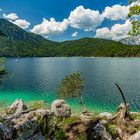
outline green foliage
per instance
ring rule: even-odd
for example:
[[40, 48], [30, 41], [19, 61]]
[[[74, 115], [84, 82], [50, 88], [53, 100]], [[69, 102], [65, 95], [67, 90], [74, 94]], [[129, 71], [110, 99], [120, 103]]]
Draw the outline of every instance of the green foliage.
[[81, 74], [80, 72], [76, 72], [68, 76], [64, 76], [66, 77], [62, 80], [62, 82], [58, 91], [59, 96], [62, 98], [77, 98], [81, 96], [83, 88], [83, 79], [81, 78]]
[[7, 73], [5, 69], [5, 58], [0, 58], [0, 84], [2, 84], [2, 81], [5, 79], [3, 78], [7, 78], [5, 77]]
[[4, 37], [6, 35], [4, 33], [0, 31], [0, 37]]
[[[47, 118], [46, 119], [43, 117], [39, 115], [37, 115], [37, 121], [39, 125], [41, 131], [44, 136], [47, 132], [48, 126]], [[46, 117], [48, 116], [44, 116]]]
[[67, 138], [66, 134], [63, 130], [63, 129], [58, 128], [57, 130], [56, 128], [55, 134], [55, 138], [58, 140], [66, 140]]
[[130, 7], [128, 16], [132, 21], [132, 28], [129, 33], [129, 35], [136, 35], [140, 34], [140, 22], [137, 18], [138, 15], [139, 17], [140, 13], [140, 6], [137, 4], [134, 5]]
[[77, 116], [72, 116], [68, 118], [66, 118], [62, 121], [64, 122], [61, 122], [62, 127], [66, 127], [69, 126], [69, 125], [74, 123], [80, 121], [80, 118]]
[[77, 137], [77, 140], [87, 140], [87, 136], [86, 133], [82, 132], [84, 133], [80, 133]]
[[136, 35], [140, 34], [140, 22], [136, 20], [135, 20], [130, 23], [132, 23], [132, 27], [130, 31], [129, 30], [129, 35]]
[[129, 18], [133, 16], [134, 15], [140, 15], [140, 6], [139, 5], [135, 5], [130, 7], [128, 16]]
[[5, 73], [5, 58], [0, 58], [0, 73], [1, 75], [4, 71]]
[[17, 26], [4, 19], [0, 19], [0, 32], [6, 36], [7, 36], [9, 40], [13, 40], [26, 41], [34, 42], [34, 44], [38, 43], [42, 43], [40, 42], [44, 41], [46, 40], [42, 37], [38, 35], [32, 34], [34, 33], [29, 33]]
[[139, 120], [140, 122], [140, 113], [132, 113], [134, 114], [130, 114], [129, 117], [131, 120]]
[[119, 135], [119, 133], [117, 127], [113, 124], [108, 124], [108, 129], [114, 139], [118, 137]]
[[45, 108], [45, 106], [44, 101], [33, 101], [29, 103], [29, 107], [32, 109], [36, 109]]

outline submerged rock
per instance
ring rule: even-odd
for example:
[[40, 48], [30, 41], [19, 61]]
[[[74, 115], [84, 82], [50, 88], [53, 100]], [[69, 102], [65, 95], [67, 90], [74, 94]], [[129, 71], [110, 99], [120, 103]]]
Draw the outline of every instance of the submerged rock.
[[59, 117], [66, 118], [71, 116], [71, 111], [70, 107], [66, 102], [65, 100], [55, 100], [51, 105], [51, 112], [54, 113], [55, 116]]
[[22, 113], [23, 111], [27, 110], [27, 107], [21, 99], [16, 99], [18, 100], [15, 100], [13, 104], [8, 108], [8, 113], [11, 114], [16, 114], [14, 115]]

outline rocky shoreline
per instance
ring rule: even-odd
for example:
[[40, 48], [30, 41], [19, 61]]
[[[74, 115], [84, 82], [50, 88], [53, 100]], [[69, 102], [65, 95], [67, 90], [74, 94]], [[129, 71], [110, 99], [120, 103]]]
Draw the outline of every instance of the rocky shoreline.
[[[37, 104], [31, 107], [25, 104], [21, 99], [17, 99], [12, 105], [0, 112], [0, 140], [140, 140], [140, 113], [137, 112], [133, 113], [129, 111], [129, 106], [127, 103], [127, 108], [123, 103], [118, 107], [116, 113], [114, 114], [109, 113], [105, 112], [99, 114], [95, 113], [91, 113], [83, 112], [81, 114], [75, 115], [71, 113], [71, 109], [69, 105], [63, 100], [55, 100], [52, 104], [50, 109], [49, 109], [38, 102]], [[127, 111], [127, 116], [126, 114]]]

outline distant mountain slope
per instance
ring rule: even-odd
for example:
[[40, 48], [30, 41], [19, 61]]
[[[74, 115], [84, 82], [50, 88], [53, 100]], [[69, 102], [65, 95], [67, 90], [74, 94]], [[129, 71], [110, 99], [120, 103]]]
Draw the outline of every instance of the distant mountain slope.
[[121, 42], [123, 43], [131, 46], [132, 45], [140, 45], [140, 35], [136, 35], [138, 36], [133, 36], [125, 38], [120, 41]]
[[43, 36], [36, 35], [32, 33], [29, 33], [19, 27], [4, 19], [0, 19], [0, 32], [4, 33], [7, 37], [8, 36], [9, 39], [17, 40], [28, 41], [38, 42], [45, 41], [45, 38], [41, 37]]
[[127, 54], [127, 50], [131, 48], [129, 46], [124, 44], [120, 42], [118, 42], [111, 40], [107, 40], [99, 38], [82, 38], [82, 39], [70, 41], [66, 41], [61, 43], [61, 49], [62, 47], [64, 48], [61, 50], [65, 50], [65, 54], [67, 51], [67, 56], [98, 56], [109, 57], [126, 56], [130, 54]]
[[[0, 19], [0, 34], [2, 34], [2, 36], [0, 38], [0, 55], [3, 56], [36, 56], [36, 52], [34, 51], [41, 51], [39, 49], [43, 47], [47, 47], [56, 45], [57, 43], [46, 39], [43, 37], [42, 36], [31, 33], [24, 30], [12, 23], [4, 19]], [[42, 52], [38, 52], [40, 53]], [[38, 50], [37, 49], [38, 47]]]
[[95, 47], [101, 47], [105, 46], [109, 45], [107, 46], [118, 45], [122, 45], [122, 43], [116, 41], [103, 39], [99, 38], [92, 38], [84, 37], [86, 38], [82, 38], [78, 40], [66, 41], [62, 42], [61, 45], [61, 46], [65, 46], [66, 48], [66, 46], [73, 47], [71, 46], [79, 47], [77, 46], [82, 47], [87, 46], [92, 47], [90, 46]]
[[46, 39], [41, 36], [28, 32], [22, 29], [8, 21], [3, 19], [0, 19], [0, 56], [11, 56], [9, 57], [18, 56], [108, 56], [112, 57], [117, 56], [140, 56], [140, 48], [139, 46], [135, 46], [131, 47], [120, 42], [119, 42], [97, 38], [84, 38], [77, 40], [58, 42], [51, 41]]

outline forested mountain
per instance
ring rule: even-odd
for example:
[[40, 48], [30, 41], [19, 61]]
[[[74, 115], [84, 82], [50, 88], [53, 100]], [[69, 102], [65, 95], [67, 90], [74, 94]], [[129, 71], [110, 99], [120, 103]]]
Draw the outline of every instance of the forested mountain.
[[0, 19], [0, 56], [10, 56], [8, 57], [17, 56], [112, 56], [110, 57], [117, 56], [140, 56], [140, 47], [138, 46], [133, 46], [133, 47], [123, 44], [123, 43], [110, 40], [101, 39], [97, 38], [84, 38], [77, 40], [70, 41], [58, 42], [51, 41], [46, 39], [41, 36], [30, 33], [22, 29], [8, 21], [4, 19]]
[[0, 19], [0, 32], [4, 33], [11, 41], [12, 39], [15, 40], [27, 41], [38, 42], [44, 41], [46, 40], [42, 37], [41, 36], [30, 33], [27, 32], [19, 27], [4, 19]]

